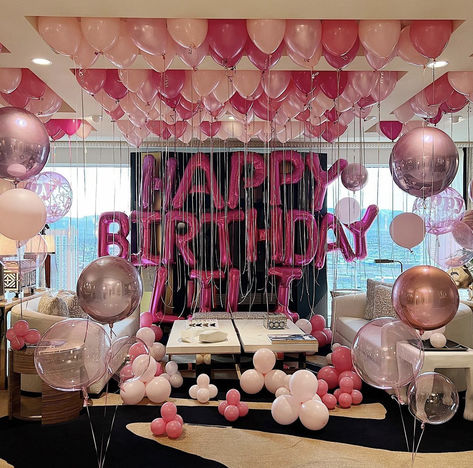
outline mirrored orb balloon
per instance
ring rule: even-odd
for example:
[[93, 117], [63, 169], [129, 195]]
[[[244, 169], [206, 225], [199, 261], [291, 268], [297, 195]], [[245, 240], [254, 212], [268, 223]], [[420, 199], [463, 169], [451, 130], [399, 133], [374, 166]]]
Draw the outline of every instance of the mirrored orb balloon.
[[389, 165], [394, 181], [399, 188], [412, 196], [425, 198], [438, 194], [448, 187], [453, 180], [458, 170], [458, 151], [453, 141], [446, 133], [435, 127], [422, 127], [411, 130], [400, 138], [393, 148], [391, 153]]
[[366, 168], [361, 164], [353, 163], [348, 165], [341, 173], [341, 179], [343, 186], [349, 190], [354, 191], [358, 191], [362, 189], [366, 184], [368, 180], [368, 172]]
[[412, 415], [422, 422], [435, 425], [442, 424], [450, 420], [454, 416], [458, 409], [459, 403], [459, 397], [458, 392], [453, 382], [443, 375], [436, 372], [427, 372], [419, 375], [411, 385], [408, 390], [408, 406]]
[[412, 211], [424, 219], [427, 233], [442, 234], [452, 231], [455, 222], [461, 220], [465, 212], [465, 203], [462, 196], [453, 188], [448, 187], [440, 193], [431, 197], [424, 198], [417, 198], [414, 203]]
[[41, 379], [50, 386], [58, 390], [67, 391], [74, 391], [86, 388], [101, 378], [106, 373], [109, 357], [110, 341], [103, 327], [98, 323], [85, 319], [66, 319], [56, 323], [47, 330], [43, 335], [35, 350], [34, 359], [36, 370]]
[[33, 114], [23, 109], [12, 107], [5, 107], [0, 109], [0, 178], [3, 178], [18, 181], [27, 179], [38, 174], [44, 166], [48, 158], [50, 149], [49, 136], [42, 122]]
[[70, 210], [72, 203], [72, 190], [69, 183], [65, 177], [58, 173], [54, 172], [43, 172], [25, 182], [25, 188], [34, 192], [42, 199], [46, 207], [47, 214], [46, 223], [50, 224], [55, 222], [64, 217]]
[[459, 297], [457, 288], [449, 275], [444, 271], [432, 266], [423, 265], [410, 268], [401, 274], [394, 283], [392, 293], [393, 308], [400, 319], [407, 324], [419, 330], [431, 330], [439, 328], [450, 322], [456, 314], [459, 303]]
[[129, 316], [139, 305], [142, 294], [142, 282], [137, 269], [128, 261], [119, 257], [105, 256], [92, 261], [81, 273], [77, 283], [77, 293], [81, 307], [89, 316], [102, 323], [113, 323]]
[[412, 382], [419, 373], [423, 364], [423, 346], [422, 341], [413, 328], [393, 318], [378, 318], [369, 322], [358, 331], [352, 346], [352, 352], [353, 366], [360, 377], [371, 386], [382, 389], [393, 389], [400, 388]]
[[447, 269], [461, 266], [469, 262], [473, 257], [473, 251], [467, 249], [459, 244], [453, 232], [448, 232], [448, 233], [436, 236], [437, 235], [430, 234], [426, 236], [426, 242], [428, 254], [433, 263], [444, 269]]

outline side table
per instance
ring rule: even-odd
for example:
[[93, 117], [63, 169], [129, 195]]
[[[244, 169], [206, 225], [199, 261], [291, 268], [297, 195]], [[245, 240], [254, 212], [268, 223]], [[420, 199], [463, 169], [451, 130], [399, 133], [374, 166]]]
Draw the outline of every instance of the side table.
[[78, 417], [83, 405], [83, 401], [81, 397], [81, 392], [77, 391], [73, 392], [65, 392], [54, 389], [43, 382], [42, 385], [41, 408], [41, 414], [33, 416], [26, 416], [21, 413], [21, 374], [36, 374], [34, 362], [34, 347], [30, 347], [19, 351], [9, 350], [9, 369], [8, 386], [9, 404], [8, 409], [9, 419], [14, 418], [28, 420], [41, 418], [42, 424], [53, 424], [68, 421]]

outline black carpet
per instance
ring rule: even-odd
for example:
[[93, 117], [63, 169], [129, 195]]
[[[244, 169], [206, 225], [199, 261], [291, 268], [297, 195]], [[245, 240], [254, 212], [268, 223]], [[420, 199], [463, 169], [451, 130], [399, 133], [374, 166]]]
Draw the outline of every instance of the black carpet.
[[[406, 448], [398, 406], [386, 393], [363, 385], [364, 403], [381, 402], [388, 411], [385, 420], [370, 420], [331, 416], [328, 425], [321, 431], [313, 432], [306, 429], [298, 421], [290, 426], [281, 426], [274, 422], [269, 411], [250, 410], [248, 416], [230, 424], [219, 415], [216, 407], [180, 407], [179, 412], [186, 423], [213, 425], [230, 425], [236, 428], [265, 431], [390, 450], [405, 451]], [[30, 423], [4, 418], [0, 419], [0, 457], [18, 468], [27, 467], [78, 467], [85, 468], [98, 466], [87, 415], [84, 411], [78, 419], [67, 423], [50, 426], [42, 426], [38, 423]], [[133, 422], [147, 422], [159, 416], [159, 407], [135, 406], [120, 406], [117, 411], [105, 467], [152, 467], [156, 466], [203, 467], [224, 466], [219, 463], [158, 444], [153, 441], [136, 436], [126, 429], [127, 424]], [[452, 452], [473, 450], [473, 423], [462, 418], [465, 394], [461, 394], [461, 404], [457, 415], [449, 422], [440, 426], [427, 426], [419, 452]], [[108, 407], [105, 419], [103, 407], [90, 407], [92, 421], [100, 433], [100, 425], [108, 425], [115, 407]], [[249, 401], [271, 401], [271, 395], [265, 391], [255, 395], [242, 395], [242, 399]], [[224, 398], [225, 392], [238, 382], [230, 380], [218, 380], [219, 398]], [[173, 391], [172, 397], [187, 397], [187, 390], [195, 379], [186, 379], [183, 388]], [[412, 438], [412, 418], [405, 407], [403, 409], [409, 437]]]

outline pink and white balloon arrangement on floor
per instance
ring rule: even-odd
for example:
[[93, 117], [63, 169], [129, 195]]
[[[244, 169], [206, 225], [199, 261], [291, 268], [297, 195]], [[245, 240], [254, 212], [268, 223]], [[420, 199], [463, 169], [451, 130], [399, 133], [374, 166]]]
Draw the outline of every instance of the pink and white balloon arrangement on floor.
[[254, 369], [245, 370], [240, 378], [240, 385], [243, 391], [244, 391], [248, 394], [255, 394], [261, 391], [266, 382], [272, 387], [275, 374], [273, 371], [274, 366], [276, 362], [276, 355], [270, 350], [266, 348], [261, 348], [253, 355], [253, 361]]
[[210, 384], [210, 377], [206, 374], [200, 374], [197, 378], [197, 384], [190, 387], [189, 392], [189, 396], [194, 399], [196, 399], [201, 403], [207, 403], [211, 399], [216, 397], [218, 392], [218, 388], [214, 384]]
[[[320, 369], [317, 376], [318, 377], [319, 385], [317, 392], [328, 409], [334, 409], [337, 404], [342, 408], [349, 408], [352, 404], [355, 405], [362, 403], [363, 397], [361, 391], [362, 383], [361, 378], [354, 372], [352, 362], [351, 352], [350, 348], [337, 344], [333, 344], [333, 352], [326, 356], [333, 365], [325, 366]], [[328, 393], [329, 390], [334, 390], [333, 393]]]
[[277, 397], [274, 401], [271, 408], [271, 413], [274, 420], [281, 425], [288, 425], [293, 423], [299, 418], [302, 424], [309, 430], [320, 430], [328, 423], [329, 417], [329, 413], [328, 409], [317, 394], [318, 384], [317, 377], [311, 372], [307, 370], [297, 370], [289, 379], [289, 394], [283, 394]]
[[162, 405], [160, 412], [162, 416], [153, 420], [150, 425], [151, 432], [156, 436], [160, 436], [165, 434], [172, 439], [176, 439], [180, 437], [183, 431], [183, 419], [177, 412], [177, 408], [175, 404], [171, 402], [167, 402]]
[[325, 318], [321, 315], [316, 314], [312, 316], [310, 320], [304, 319], [299, 319], [295, 324], [303, 331], [307, 334], [314, 336], [317, 340], [320, 348], [325, 346], [331, 343], [332, 337], [332, 333], [331, 329], [326, 327], [326, 322]]
[[247, 415], [249, 411], [249, 408], [247, 404], [241, 401], [241, 396], [239, 391], [235, 389], [230, 389], [226, 395], [226, 400], [219, 403], [218, 409], [219, 413], [224, 416], [227, 421], [232, 422], [236, 421], [239, 417], [243, 417]]

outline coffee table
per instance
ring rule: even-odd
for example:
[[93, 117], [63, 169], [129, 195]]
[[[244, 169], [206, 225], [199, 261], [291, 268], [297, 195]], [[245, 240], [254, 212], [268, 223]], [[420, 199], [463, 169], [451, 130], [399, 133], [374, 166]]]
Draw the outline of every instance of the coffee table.
[[291, 334], [304, 335], [304, 332], [291, 321], [287, 319], [287, 329], [274, 330], [264, 327], [264, 320], [260, 319], [235, 319], [234, 323], [239, 335], [244, 352], [249, 353], [253, 353], [262, 348], [268, 348], [277, 353], [295, 353], [318, 352], [318, 343], [316, 340], [310, 341], [304, 341], [287, 344], [288, 343], [272, 343], [268, 335], [282, 335]]
[[[465, 407], [463, 415], [464, 419], [473, 421], [473, 349], [469, 349], [465, 351], [451, 351], [447, 350], [429, 351], [424, 351], [424, 362], [420, 373], [436, 371], [435, 369], [449, 368], [454, 369], [464, 369], [465, 374], [466, 386]], [[411, 345], [407, 343], [399, 343], [397, 351], [400, 358], [410, 361], [415, 352], [415, 348]]]

